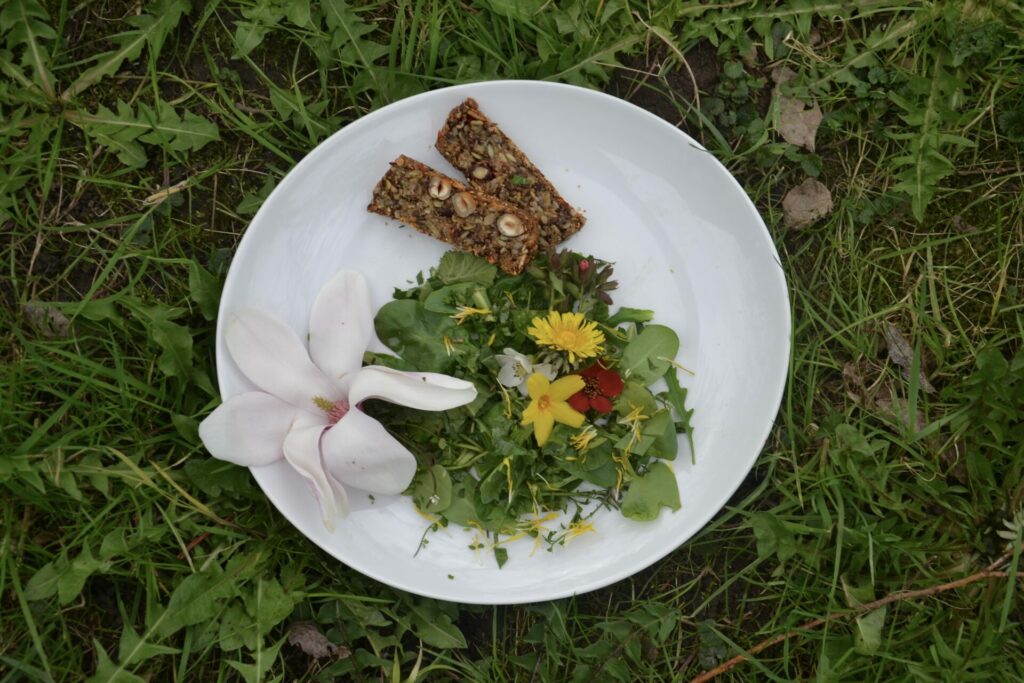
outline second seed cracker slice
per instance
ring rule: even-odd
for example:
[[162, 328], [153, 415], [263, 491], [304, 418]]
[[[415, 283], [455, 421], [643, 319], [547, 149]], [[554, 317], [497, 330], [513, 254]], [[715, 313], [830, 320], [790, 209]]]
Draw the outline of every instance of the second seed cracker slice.
[[538, 251], [538, 222], [528, 213], [497, 198], [471, 190], [463, 184], [412, 158], [403, 155], [396, 159], [374, 189], [369, 211], [393, 218], [411, 226], [417, 230], [484, 259], [511, 274], [519, 274]]
[[541, 172], [500, 128], [483, 114], [475, 100], [470, 97], [451, 111], [437, 138], [436, 147], [450, 163], [465, 174], [474, 189], [493, 195], [531, 213], [539, 222], [541, 250], [560, 243], [582, 228], [585, 218], [563, 199]]

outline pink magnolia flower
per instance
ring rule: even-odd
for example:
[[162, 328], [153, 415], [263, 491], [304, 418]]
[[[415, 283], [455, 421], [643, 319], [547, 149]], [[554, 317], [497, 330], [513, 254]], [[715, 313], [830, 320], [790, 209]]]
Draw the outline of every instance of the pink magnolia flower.
[[436, 373], [404, 372], [381, 366], [362, 367], [363, 354], [374, 335], [367, 282], [358, 271], [342, 271], [321, 289], [312, 307], [307, 350], [293, 330], [275, 318], [251, 309], [233, 314], [224, 331], [227, 347], [238, 368], [260, 389], [231, 396], [200, 424], [199, 435], [212, 456], [243, 466], [263, 466], [283, 458], [309, 482], [318, 499], [327, 529], [348, 512], [346, 486], [380, 494], [397, 494], [407, 488], [416, 471], [416, 458], [376, 420], [362, 412], [363, 401], [376, 398], [420, 410], [446, 410], [467, 404], [477, 396], [473, 383]]

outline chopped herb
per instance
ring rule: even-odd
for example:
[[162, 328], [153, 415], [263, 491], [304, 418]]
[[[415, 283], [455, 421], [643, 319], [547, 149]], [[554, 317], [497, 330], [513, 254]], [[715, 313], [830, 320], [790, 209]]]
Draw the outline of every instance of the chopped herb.
[[532, 181], [525, 176], [521, 175], [513, 175], [510, 179], [510, 181], [513, 185], [522, 186], [532, 185]]

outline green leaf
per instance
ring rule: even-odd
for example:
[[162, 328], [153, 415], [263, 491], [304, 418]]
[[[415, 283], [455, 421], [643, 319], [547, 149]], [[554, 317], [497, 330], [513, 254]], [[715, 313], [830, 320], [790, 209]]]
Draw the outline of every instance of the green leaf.
[[116, 113], [101, 105], [95, 115], [82, 114], [77, 112], [69, 116], [69, 120], [82, 127], [102, 145], [114, 152], [121, 163], [129, 167], [140, 167], [146, 163], [145, 151], [137, 139], [148, 127], [135, 121], [135, 114], [127, 103], [118, 100]]
[[251, 215], [255, 213], [273, 190], [276, 185], [277, 179], [273, 176], [268, 176], [259, 189], [254, 193], [245, 195], [234, 210], [241, 215]]
[[119, 643], [118, 656], [121, 668], [138, 664], [155, 656], [180, 653], [179, 649], [152, 643], [140, 637], [130, 624], [126, 623]]
[[233, 595], [238, 577], [222, 570], [219, 565], [213, 564], [210, 568], [187, 577], [176, 587], [156, 628], [156, 632], [162, 637], [167, 637], [184, 627], [212, 619], [220, 609], [220, 601]]
[[181, 116], [167, 103], [159, 100], [154, 108], [139, 103], [137, 115], [127, 103], [118, 101], [116, 113], [103, 106], [98, 107], [96, 115], [72, 111], [66, 115], [69, 121], [81, 127], [101, 144], [115, 152], [121, 162], [130, 167], [143, 166], [146, 161], [145, 151], [140, 143], [158, 144], [171, 152], [195, 151], [208, 143], [219, 139], [219, 133], [215, 124], [187, 111]]
[[295, 605], [302, 597], [301, 593], [286, 592], [276, 577], [268, 580], [258, 579], [252, 593], [245, 597], [245, 603], [246, 611], [253, 620], [257, 635], [262, 636], [267, 634], [291, 614]]
[[182, 15], [190, 9], [189, 0], [158, 0], [146, 6], [153, 13], [130, 16], [124, 21], [133, 28], [109, 38], [119, 47], [113, 51], [102, 53], [94, 58], [95, 63], [78, 77], [62, 94], [62, 99], [69, 100], [106, 76], [114, 75], [125, 61], [138, 58], [144, 47], [148, 45], [151, 58], [156, 59], [166, 38], [178, 23]]
[[457, 626], [453, 623], [451, 617], [431, 603], [413, 604], [411, 608], [412, 613], [411, 624], [413, 632], [425, 643], [430, 646], [444, 649], [459, 648], [466, 648], [467, 644], [464, 636]]
[[676, 477], [669, 466], [661, 462], [655, 462], [646, 473], [631, 482], [622, 502], [621, 511], [625, 517], [639, 521], [650, 521], [657, 518], [661, 507], [667, 507], [674, 511], [680, 509], [681, 505]]
[[422, 371], [440, 371], [448, 365], [449, 358], [444, 342], [445, 335], [451, 335], [456, 323], [447, 316], [427, 311], [420, 303], [409, 300], [395, 300], [389, 302], [380, 308], [375, 319], [375, 325], [378, 336], [382, 342], [404, 359]]
[[643, 413], [647, 415], [652, 415], [658, 410], [658, 405], [652, 393], [642, 384], [636, 381], [625, 381], [622, 393], [614, 401], [615, 411], [623, 415], [627, 414], [637, 407], [641, 408]]
[[474, 283], [489, 286], [493, 283], [497, 273], [497, 268], [483, 259], [461, 251], [448, 251], [441, 258], [437, 273], [442, 282], [447, 285], [462, 283]]
[[[428, 311], [448, 316], [455, 313], [457, 304], [452, 302], [466, 301], [473, 291], [480, 287], [471, 281], [442, 287], [430, 293], [423, 302], [424, 308]], [[471, 305], [467, 303], [462, 305]]]
[[670, 366], [669, 361], [674, 359], [679, 350], [679, 339], [675, 332], [667, 327], [659, 325], [649, 325], [638, 335], [630, 341], [625, 348], [618, 369], [624, 378], [637, 380], [649, 385], [663, 375]]
[[495, 14], [524, 22], [531, 21], [545, 4], [545, 0], [485, 0], [486, 4]]
[[246, 683], [261, 683], [265, 681], [265, 676], [276, 661], [284, 638], [274, 645], [266, 648], [257, 647], [253, 653], [253, 663], [245, 663], [238, 661], [228, 661], [227, 663], [239, 672]]
[[244, 605], [233, 602], [226, 609], [220, 619], [219, 630], [219, 647], [225, 651], [232, 651], [240, 649], [244, 646], [250, 650], [256, 648], [258, 636], [256, 625], [251, 617], [246, 611]]
[[146, 683], [144, 679], [123, 669], [112, 661], [104, 648], [98, 641], [94, 640], [93, 644], [97, 657], [97, 665], [94, 675], [87, 679], [86, 683]]
[[653, 455], [656, 457], [668, 460], [674, 459], [678, 449], [678, 442], [675, 432], [675, 426], [667, 410], [662, 410], [655, 413], [641, 423], [640, 438], [634, 441], [631, 431], [624, 434], [615, 445], [616, 449], [622, 450], [629, 446], [631, 454], [639, 456], [645, 455], [651, 447], [658, 445]]
[[157, 367], [168, 376], [186, 378], [190, 376], [193, 368], [193, 344], [191, 331], [187, 327], [165, 320], [154, 320], [149, 330], [153, 341], [164, 350], [157, 360]]
[[844, 423], [836, 426], [834, 430], [834, 443], [833, 454], [840, 454], [848, 451], [865, 456], [871, 456], [876, 450], [858, 428], [848, 424]]
[[477, 520], [479, 516], [473, 501], [475, 497], [475, 480], [469, 478], [464, 480], [454, 487], [451, 503], [445, 510], [442, 516], [451, 523], [466, 527], [469, 522]]
[[32, 601], [44, 599], [56, 594], [58, 589], [58, 582], [60, 575], [53, 561], [45, 564], [31, 577], [26, 586], [25, 591], [25, 596], [27, 600]]
[[495, 558], [498, 565], [499, 569], [503, 567], [507, 563], [508, 559], [508, 552], [506, 548], [498, 546], [494, 546], [494, 552]]
[[219, 498], [226, 492], [232, 494], [241, 494], [252, 490], [250, 469], [210, 457], [189, 458], [184, 467], [185, 473], [193, 484], [206, 495]]
[[[881, 647], [882, 634], [888, 607], [884, 606], [855, 618], [856, 627], [855, 636], [855, 649], [862, 654], [874, 654]], [[843, 584], [844, 592], [849, 606], [855, 608], [863, 604], [875, 600], [874, 590], [870, 585], [858, 586], [848, 585], [844, 579]]]
[[79, 303], [66, 305], [63, 309], [66, 314], [76, 316], [80, 316], [88, 320], [96, 322], [107, 320], [119, 321], [122, 318], [115, 305], [115, 301], [113, 297], [89, 300]]
[[675, 424], [667, 410], [656, 413], [650, 420], [644, 423], [642, 430], [644, 437], [649, 436], [653, 437], [652, 454], [656, 457], [666, 460], [674, 460], [678, 452], [678, 438], [676, 433]]
[[154, 109], [144, 104], [139, 105], [139, 120], [149, 124], [151, 130], [140, 137], [141, 141], [152, 144], [156, 144], [172, 152], [196, 151], [208, 143], [220, 139], [216, 124], [185, 110], [183, 117], [169, 104], [161, 100], [157, 100]]
[[622, 307], [604, 323], [609, 327], [615, 327], [624, 323], [630, 322], [645, 323], [653, 319], [654, 312], [651, 310]]
[[198, 305], [201, 313], [206, 320], [215, 320], [217, 313], [221, 291], [221, 282], [193, 259], [189, 265], [189, 281], [190, 299]]
[[41, 4], [35, 0], [14, 0], [6, 3], [0, 11], [0, 33], [6, 33], [6, 41], [9, 46], [25, 45], [25, 61], [31, 66], [35, 76], [35, 80], [44, 94], [52, 100], [56, 95], [53, 80], [48, 68], [50, 56], [42, 42], [57, 39], [57, 33], [49, 24], [49, 15]]
[[171, 421], [180, 436], [190, 443], [197, 445], [200, 444], [200, 438], [198, 434], [198, 421], [189, 416], [177, 414], [171, 414]]
[[109, 563], [95, 559], [86, 544], [79, 555], [69, 563], [66, 569], [62, 571], [57, 583], [59, 604], [66, 605], [78, 597], [82, 590], [86, 581], [95, 571], [109, 569]]
[[135, 317], [146, 325], [150, 340], [163, 351], [157, 360], [157, 367], [169, 377], [191, 378], [193, 370], [193, 343], [191, 331], [186, 327], [173, 322], [172, 319], [179, 317], [184, 313], [184, 309], [170, 307], [164, 304], [140, 305], [136, 302], [129, 302], [130, 309]]
[[306, 27], [310, 20], [311, 13], [309, 0], [290, 0], [286, 5], [285, 9], [286, 15], [289, 21], [299, 27]]
[[904, 112], [901, 116], [910, 132], [892, 133], [888, 136], [897, 141], [907, 141], [904, 154], [893, 157], [890, 162], [900, 180], [893, 189], [910, 196], [914, 217], [923, 222], [926, 209], [943, 179], [954, 172], [954, 163], [946, 154], [947, 150], [974, 145], [971, 140], [945, 133], [945, 128], [960, 125], [958, 113], [949, 107], [954, 95], [964, 85], [944, 68], [945, 51], [936, 51], [930, 77], [926, 78], [914, 76], [909, 79], [906, 91], [902, 93], [890, 91], [889, 96]]
[[238, 21], [233, 36], [233, 40], [235, 48], [231, 56], [234, 59], [239, 59], [248, 55], [263, 42], [266, 35], [272, 27], [267, 25], [248, 21]]
[[363, 21], [346, 0], [324, 0], [321, 5], [328, 29], [332, 37], [330, 45], [331, 49], [338, 50], [340, 60], [343, 65], [366, 67], [368, 73], [373, 74], [372, 66], [375, 61], [389, 51], [388, 46], [367, 39], [377, 28], [376, 24], [367, 23]]
[[452, 482], [447, 470], [443, 466], [435, 464], [431, 467], [418, 473], [412, 483], [412, 495], [414, 503], [420, 510], [430, 513], [442, 513], [448, 508], [452, 501]]
[[[670, 405], [674, 408], [679, 417], [679, 426], [687, 435], [692, 451], [693, 447], [692, 429], [690, 422], [694, 410], [686, 408], [687, 389], [680, 385], [676, 368], [671, 366], [664, 375], [668, 388], [665, 397]], [[692, 457], [696, 457], [696, 453], [692, 453]]]

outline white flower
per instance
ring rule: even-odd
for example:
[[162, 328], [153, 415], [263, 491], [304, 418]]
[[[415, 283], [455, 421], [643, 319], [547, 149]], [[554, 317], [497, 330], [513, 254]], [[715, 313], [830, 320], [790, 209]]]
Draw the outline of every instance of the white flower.
[[476, 388], [469, 382], [436, 373], [402, 372], [380, 366], [361, 367], [364, 352], [373, 337], [373, 321], [367, 284], [361, 273], [343, 270], [320, 290], [311, 311], [307, 352], [297, 334], [283, 323], [263, 313], [249, 310], [234, 314], [226, 327], [225, 342], [236, 365], [261, 391], [244, 392], [228, 399], [201, 423], [198, 433], [213, 456], [244, 466], [264, 466], [284, 457], [311, 485], [319, 501], [325, 526], [333, 530], [335, 519], [348, 513], [347, 496], [342, 484], [374, 493], [398, 494], [408, 486], [416, 471], [416, 458], [376, 421], [361, 410], [362, 401], [375, 398], [422, 410], [444, 410], [467, 404], [476, 397]]
[[498, 377], [499, 383], [506, 387], [518, 387], [522, 395], [527, 395], [526, 379], [533, 373], [541, 373], [550, 380], [554, 380], [556, 376], [554, 368], [549, 364], [534, 364], [531, 357], [526, 356], [510, 348], [504, 348], [504, 353], [495, 355], [500, 367]]

